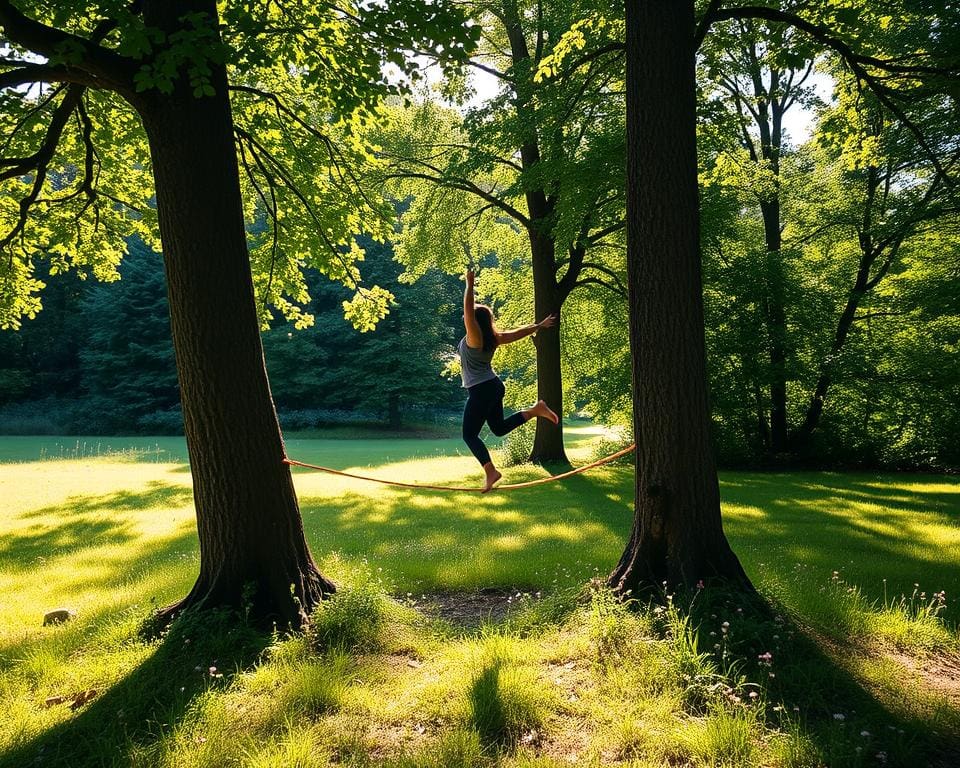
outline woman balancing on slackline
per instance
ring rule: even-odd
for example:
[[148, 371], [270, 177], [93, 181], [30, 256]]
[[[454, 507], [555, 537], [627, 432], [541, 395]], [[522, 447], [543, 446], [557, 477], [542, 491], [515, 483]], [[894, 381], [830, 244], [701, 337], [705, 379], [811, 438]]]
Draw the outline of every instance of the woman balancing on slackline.
[[474, 270], [467, 270], [464, 297], [464, 322], [466, 334], [458, 346], [463, 386], [468, 392], [468, 399], [464, 409], [462, 435], [465, 442], [484, 469], [485, 481], [482, 492], [487, 493], [502, 476], [492, 463], [489, 452], [478, 436], [485, 420], [495, 435], [502, 437], [534, 417], [546, 418], [557, 425], [559, 417], [541, 399], [532, 407], [504, 418], [503, 408], [504, 386], [492, 367], [491, 362], [497, 347], [520, 340], [556, 323], [556, 315], [549, 316], [538, 323], [506, 331], [497, 330], [491, 308], [484, 305], [476, 305], [474, 299]]

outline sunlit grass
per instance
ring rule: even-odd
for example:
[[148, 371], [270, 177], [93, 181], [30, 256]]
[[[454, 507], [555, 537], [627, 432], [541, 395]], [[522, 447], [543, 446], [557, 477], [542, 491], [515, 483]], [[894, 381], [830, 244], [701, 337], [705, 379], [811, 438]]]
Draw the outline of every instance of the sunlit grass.
[[[753, 664], [752, 688], [737, 688], [738, 674], [711, 638], [729, 613], [736, 642], [759, 631], [738, 622], [734, 605], [700, 616], [697, 627], [648, 612], [632, 613], [598, 595], [578, 605], [577, 592], [589, 578], [606, 573], [618, 558], [631, 525], [631, 468], [607, 467], [558, 483], [515, 492], [491, 494], [416, 492], [305, 471], [295, 473], [308, 539], [323, 569], [343, 587], [341, 597], [323, 607], [304, 638], [250, 640], [186, 627], [156, 643], [141, 640], [137, 628], [151, 609], [185, 594], [196, 576], [198, 561], [190, 476], [184, 465], [119, 448], [120, 455], [49, 460], [30, 439], [0, 449], [12, 462], [0, 466], [0, 759], [41, 756], [39, 764], [177, 766], [276, 765], [549, 766], [587, 763], [810, 766], [851, 764], [861, 729], [871, 733], [869, 747], [895, 765], [933, 730], [960, 727], [956, 707], [884, 655], [889, 650], [919, 655], [956, 651], [960, 570], [960, 482], [944, 477], [815, 473], [722, 473], [726, 532], [753, 580], [787, 615], [830, 643], [789, 649], [791, 640], [743, 640], [740, 657]], [[288, 440], [289, 455], [315, 463], [413, 482], [469, 484], [478, 480], [476, 462], [453, 440], [293, 440]], [[507, 587], [531, 594], [503, 625], [471, 634], [427, 621], [414, 610], [424, 593]], [[44, 707], [44, 699], [95, 688], [98, 697], [73, 714], [67, 704]], [[43, 612], [62, 606], [78, 613], [63, 626], [41, 627]], [[587, 461], [595, 433], [582, 426], [570, 457]], [[773, 649], [777, 678], [760, 678], [755, 654]], [[544, 476], [544, 468], [510, 467], [509, 481]], [[749, 690], [761, 690], [764, 710], [746, 700]], [[795, 696], [778, 712], [769, 696]], [[880, 747], [874, 743], [882, 729], [897, 737]], [[930, 601], [945, 589], [945, 608]]]

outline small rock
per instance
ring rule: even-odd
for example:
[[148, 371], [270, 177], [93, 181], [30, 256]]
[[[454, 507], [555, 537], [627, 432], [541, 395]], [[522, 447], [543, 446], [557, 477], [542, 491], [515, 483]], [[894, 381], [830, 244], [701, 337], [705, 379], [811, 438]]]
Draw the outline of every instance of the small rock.
[[76, 613], [70, 609], [62, 608], [50, 611], [45, 614], [43, 620], [43, 626], [45, 626], [62, 623], [75, 617]]
[[70, 706], [71, 710], [76, 710], [93, 699], [97, 695], [97, 691], [94, 689], [90, 689], [76, 694]]

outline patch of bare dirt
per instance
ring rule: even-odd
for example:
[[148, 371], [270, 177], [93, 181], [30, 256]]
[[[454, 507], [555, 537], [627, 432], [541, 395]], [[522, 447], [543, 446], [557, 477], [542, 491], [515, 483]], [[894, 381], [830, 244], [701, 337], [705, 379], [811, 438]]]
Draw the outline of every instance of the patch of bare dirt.
[[436, 592], [423, 594], [413, 601], [413, 607], [430, 618], [442, 620], [454, 626], [473, 630], [485, 623], [501, 623], [511, 614], [520, 609], [530, 597], [518, 589], [486, 588], [475, 592]]
[[960, 705], [960, 657], [952, 654], [940, 654], [918, 658], [894, 651], [885, 653], [887, 657], [916, 674], [927, 688], [947, 698], [956, 705]]

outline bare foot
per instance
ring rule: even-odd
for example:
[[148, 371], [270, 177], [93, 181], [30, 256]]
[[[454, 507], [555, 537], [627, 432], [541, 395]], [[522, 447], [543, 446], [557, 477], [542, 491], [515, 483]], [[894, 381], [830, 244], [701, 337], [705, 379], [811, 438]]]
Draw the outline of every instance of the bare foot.
[[485, 477], [485, 483], [481, 493], [488, 493], [498, 481], [502, 478], [502, 474], [491, 464], [484, 465]]
[[539, 400], [528, 412], [533, 416], [547, 419], [553, 423], [558, 425], [559, 418], [555, 412], [551, 410], [544, 400]]

